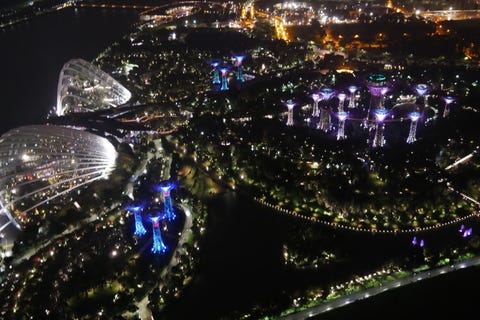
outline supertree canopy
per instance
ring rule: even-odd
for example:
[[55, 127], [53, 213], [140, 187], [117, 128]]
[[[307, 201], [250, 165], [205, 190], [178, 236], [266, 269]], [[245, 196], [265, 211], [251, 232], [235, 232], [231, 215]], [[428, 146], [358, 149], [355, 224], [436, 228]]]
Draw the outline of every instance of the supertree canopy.
[[86, 186], [98, 179], [106, 178], [114, 168], [117, 155], [115, 148], [107, 139], [88, 132], [59, 126], [45, 125], [33, 125], [16, 128], [0, 136], [0, 214], [8, 216], [17, 227], [28, 222], [30, 215], [40, 210], [41, 206], [59, 197], [64, 197], [73, 200], [73, 191]]
[[164, 243], [161, 234], [160, 227], [160, 223], [161, 219], [160, 216], [153, 216], [155, 217], [150, 217], [150, 220], [152, 224], [153, 239], [153, 243], [151, 251], [154, 253], [161, 253], [166, 252], [167, 248]]
[[127, 209], [128, 211], [133, 212], [134, 216], [135, 224], [135, 228], [134, 235], [138, 236], [142, 236], [147, 232], [143, 224], [143, 222], [141, 212], [143, 210], [143, 206], [139, 204], [135, 205], [130, 205]]
[[65, 64], [60, 72], [57, 90], [57, 103], [55, 113], [59, 116], [72, 112], [84, 112], [102, 109], [106, 109], [120, 105], [129, 101], [131, 97], [131, 93], [124, 87], [109, 75], [94, 65], [82, 59], [72, 59]]
[[173, 207], [171, 198], [170, 191], [175, 188], [174, 184], [170, 182], [166, 182], [161, 184], [158, 188], [162, 193], [162, 194], [164, 201], [164, 218], [170, 221], [175, 219], [176, 217]]

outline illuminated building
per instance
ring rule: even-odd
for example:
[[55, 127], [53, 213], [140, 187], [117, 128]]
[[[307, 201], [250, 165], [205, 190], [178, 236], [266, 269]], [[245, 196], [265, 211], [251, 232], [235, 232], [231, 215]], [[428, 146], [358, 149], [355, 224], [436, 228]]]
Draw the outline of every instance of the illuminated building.
[[47, 125], [32, 125], [17, 128], [9, 131], [0, 137], [0, 214], [8, 216], [10, 222], [19, 228], [28, 222], [31, 215], [45, 209], [43, 205], [55, 203], [56, 198], [62, 203], [71, 202], [78, 193], [94, 181], [106, 178], [115, 166], [117, 153], [114, 147], [107, 139], [88, 132], [59, 126]]
[[[321, 108], [320, 113], [320, 119], [319, 124], [318, 126], [321, 130], [326, 131], [330, 130], [331, 124], [331, 120], [330, 113], [326, 106], [325, 106]], [[321, 88], [319, 92], [323, 102], [326, 103], [332, 98], [335, 92], [333, 89], [329, 88]]]
[[345, 121], [348, 115], [347, 114], [345, 111], [339, 111], [337, 114], [337, 116], [339, 120], [339, 125], [337, 133], [337, 140], [341, 140], [345, 139], [344, 126], [345, 128]]
[[146, 232], [146, 230], [143, 224], [141, 212], [142, 208], [142, 206], [137, 205], [139, 206], [128, 206], [127, 210], [134, 213], [135, 228], [134, 235], [139, 236], [143, 236]]
[[72, 112], [84, 112], [108, 109], [125, 103], [131, 99], [131, 93], [124, 87], [109, 75], [94, 65], [82, 59], [72, 59], [65, 64], [61, 70], [57, 90], [57, 101], [55, 113], [59, 116]]
[[295, 106], [295, 103], [291, 101], [287, 101], [285, 104], [288, 110], [287, 122], [286, 123], [287, 126], [291, 126], [294, 124], [293, 119], [293, 110]]
[[347, 96], [345, 93], [339, 93], [337, 96], [339, 100], [338, 109], [338, 111], [343, 111], [344, 109], [344, 103]]
[[445, 118], [449, 115], [450, 111], [450, 104], [455, 100], [454, 98], [450, 96], [447, 96], [443, 98], [443, 99], [445, 103], [444, 111], [443, 113], [443, 117]]
[[223, 66], [220, 70], [221, 76], [221, 91], [224, 91], [229, 89], [227, 79], [228, 68], [224, 67]]
[[236, 69], [236, 79], [241, 82], [244, 82], [245, 80], [244, 75], [243, 77], [242, 63], [245, 57], [246, 56], [240, 55], [235, 55], [234, 57]]
[[412, 143], [416, 141], [416, 130], [418, 121], [420, 117], [420, 113], [415, 111], [409, 114], [411, 121], [409, 133], [407, 140], [407, 143]]
[[154, 253], [163, 253], [166, 251], [167, 247], [164, 245], [160, 230], [160, 216], [154, 216], [156, 217], [151, 217], [149, 218], [152, 223], [153, 237], [153, 243], [151, 251]]
[[162, 191], [162, 193], [164, 201], [164, 218], [170, 221], [175, 219], [176, 217], [172, 204], [170, 192], [174, 187], [175, 186], [171, 183], [167, 183], [167, 184], [160, 186], [160, 188]]
[[318, 103], [320, 100], [320, 95], [316, 93], [311, 94], [311, 95], [313, 102], [312, 116], [314, 117], [318, 117], [319, 116], [319, 112]]
[[384, 146], [385, 142], [384, 135], [383, 136], [384, 128], [384, 121], [388, 114], [388, 110], [384, 109], [376, 109], [374, 113], [375, 115], [375, 132], [372, 144], [372, 147], [377, 148], [375, 147], [380, 147]]
[[358, 89], [359, 88], [353, 85], [348, 87], [348, 91], [350, 92], [350, 96], [349, 103], [348, 107], [351, 108], [355, 108], [356, 93]]
[[219, 66], [219, 62], [218, 61], [214, 61], [209, 64], [212, 66], [213, 70], [213, 79], [212, 83], [215, 84], [219, 84], [221, 83], [220, 78], [218, 67]]

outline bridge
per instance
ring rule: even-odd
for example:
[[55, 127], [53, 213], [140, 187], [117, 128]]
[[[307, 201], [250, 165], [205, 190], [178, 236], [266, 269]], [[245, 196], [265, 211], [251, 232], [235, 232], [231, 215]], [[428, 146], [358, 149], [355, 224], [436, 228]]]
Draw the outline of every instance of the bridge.
[[144, 10], [156, 8], [156, 6], [146, 5], [129, 5], [121, 4], [123, 5], [115, 4], [95, 4], [85, 3], [81, 3], [79, 4], [75, 4], [74, 7], [77, 8], [93, 8], [120, 9], [127, 9], [140, 10]]

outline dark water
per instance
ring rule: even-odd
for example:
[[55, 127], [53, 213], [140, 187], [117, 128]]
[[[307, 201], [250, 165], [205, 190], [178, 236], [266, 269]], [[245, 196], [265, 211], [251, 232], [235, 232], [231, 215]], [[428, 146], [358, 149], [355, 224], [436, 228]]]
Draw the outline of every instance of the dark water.
[[59, 73], [64, 63], [73, 58], [81, 58], [90, 61], [114, 41], [121, 38], [137, 20], [137, 12], [130, 10], [110, 10], [88, 9], [67, 9], [62, 11], [43, 15], [31, 21], [0, 30], [0, 59], [1, 63], [0, 74], [0, 134], [20, 125], [30, 124], [42, 122], [56, 101], [56, 92]]
[[[316, 245], [327, 248], [340, 247], [348, 254], [344, 263], [321, 271], [294, 271], [283, 266], [281, 247], [292, 233], [301, 230], [303, 223], [261, 207], [233, 193], [229, 193], [219, 197], [211, 202], [208, 226], [197, 276], [181, 298], [166, 310], [166, 319], [212, 319], [229, 318], [236, 309], [245, 312], [259, 303], [263, 306], [289, 302], [284, 299], [286, 293], [329, 282], [334, 278], [346, 278], [354, 265], [358, 274], [365, 273], [370, 265], [380, 265], [382, 261], [408, 250], [408, 243], [405, 237], [386, 238], [369, 235], [353, 235], [343, 232], [319, 227], [318, 232], [324, 234], [323, 240]], [[41, 122], [55, 102], [58, 75], [63, 64], [73, 58], [93, 59], [113, 41], [122, 37], [137, 19], [134, 11], [82, 9], [77, 12], [71, 9], [40, 17], [28, 23], [21, 24], [0, 32], [1, 49], [0, 56], [2, 62], [0, 94], [0, 134], [20, 125]], [[410, 295], [422, 295], [413, 289], [405, 288], [410, 292], [393, 303], [372, 299], [374, 309], [392, 308], [397, 302], [404, 308], [408, 308], [413, 300]], [[434, 288], [431, 294], [445, 294], [436, 290], [435, 279], [432, 285], [425, 283], [426, 288]], [[459, 284], [469, 279], [459, 279]], [[463, 294], [460, 288], [455, 294]], [[355, 313], [355, 304], [351, 307]]]
[[[308, 223], [278, 213], [269, 209], [262, 207], [238, 194], [226, 193], [210, 202], [208, 226], [197, 275], [191, 287], [187, 288], [181, 298], [166, 309], [163, 319], [234, 319], [261, 304], [263, 307], [279, 305], [285, 307], [289, 301], [286, 293], [295, 293], [311, 287], [327, 287], [333, 282], [342, 282], [350, 278], [352, 274], [363, 275], [368, 273], [374, 268], [378, 269], [388, 260], [398, 256], [410, 255], [415, 251], [410, 244], [411, 235], [402, 235], [392, 236], [352, 233], [319, 226], [314, 227], [313, 231], [321, 235], [311, 247], [318, 246], [328, 251], [337, 249], [343, 253], [334, 265], [315, 270], [294, 270], [285, 266], [282, 257], [282, 245], [288, 242], [292, 234], [308, 230]], [[456, 226], [431, 234], [421, 234], [427, 243], [436, 244], [449, 241], [456, 232]], [[371, 304], [378, 308], [387, 308], [394, 307], [388, 299], [376, 304], [374, 297]], [[432, 295], [439, 294], [434, 280], [426, 286]], [[402, 303], [407, 306], [412, 302], [407, 293]], [[252, 319], [256, 318], [256, 313], [252, 311]], [[415, 287], [411, 292], [416, 295]], [[354, 304], [351, 309], [356, 309]]]

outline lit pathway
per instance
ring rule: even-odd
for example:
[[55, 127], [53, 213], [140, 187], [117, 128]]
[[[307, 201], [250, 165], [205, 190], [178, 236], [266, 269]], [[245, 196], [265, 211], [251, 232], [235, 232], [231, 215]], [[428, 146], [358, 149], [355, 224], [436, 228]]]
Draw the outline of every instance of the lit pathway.
[[431, 278], [450, 272], [465, 268], [467, 267], [480, 265], [480, 256], [452, 265], [442, 267], [418, 273], [418, 274], [393, 281], [379, 287], [371, 288], [339, 298], [327, 303], [322, 304], [282, 318], [288, 320], [306, 319], [328, 311], [337, 308], [341, 307], [359, 300], [371, 297], [380, 293], [426, 279]]
[[[478, 211], [474, 211], [468, 215], [443, 223], [431, 226], [425, 227], [414, 228], [406, 229], [390, 230], [386, 229], [375, 229], [361, 228], [344, 225], [333, 222], [325, 221], [290, 210], [281, 207], [267, 202], [261, 199], [254, 197], [253, 199], [257, 202], [263, 205], [279, 212], [283, 214], [292, 216], [300, 219], [307, 220], [311, 222], [326, 225], [331, 227], [343, 229], [356, 232], [372, 233], [377, 234], [402, 234], [415, 233], [425, 231], [429, 231], [437, 229], [461, 222], [472, 218], [480, 216], [480, 214]], [[474, 200], [463, 194], [459, 194], [465, 197], [467, 197], [466, 200]], [[454, 188], [450, 190], [455, 191]]]

